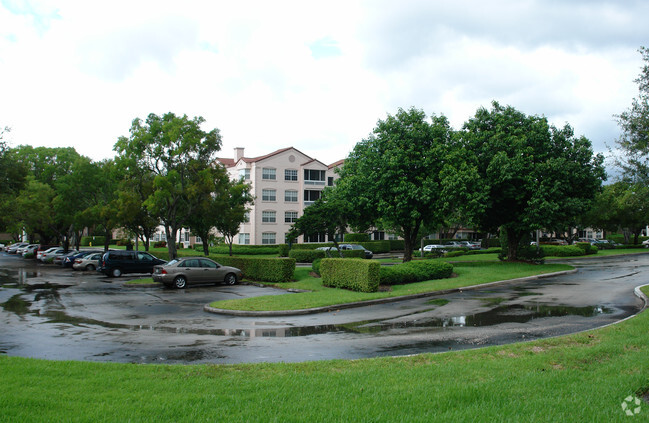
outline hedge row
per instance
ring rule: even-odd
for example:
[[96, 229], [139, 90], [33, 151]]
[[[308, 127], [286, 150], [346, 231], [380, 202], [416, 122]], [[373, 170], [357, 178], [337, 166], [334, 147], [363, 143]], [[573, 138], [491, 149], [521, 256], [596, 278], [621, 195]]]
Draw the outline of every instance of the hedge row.
[[585, 249], [575, 245], [566, 245], [562, 246], [556, 245], [541, 245], [540, 247], [546, 257], [548, 256], [553, 257], [571, 257], [582, 256], [586, 255]]
[[[322, 250], [291, 250], [289, 253], [289, 257], [295, 259], [299, 263], [313, 263], [313, 261], [319, 258], [340, 258], [339, 252], [333, 249], [328, 256], [326, 251]], [[365, 252], [361, 250], [341, 250], [342, 256], [344, 258], [365, 258]]]
[[413, 261], [392, 266], [382, 266], [380, 272], [380, 281], [381, 285], [398, 285], [408, 283], [430, 280], [448, 278], [452, 275], [453, 269], [453, 265], [449, 263], [443, 262], [424, 260], [426, 261]]
[[105, 242], [105, 236], [85, 236], [81, 238], [80, 246], [90, 246], [92, 242], [93, 247], [94, 246], [103, 246]]
[[[279, 251], [279, 245], [241, 245], [237, 244], [232, 246], [233, 254], [240, 255], [277, 255]], [[220, 245], [209, 248], [210, 253], [217, 254], [229, 254], [230, 252], [229, 246], [225, 245]], [[198, 244], [194, 247], [198, 250], [202, 252], [203, 249], [202, 244]]]
[[245, 278], [250, 280], [270, 282], [289, 282], [294, 279], [295, 265], [295, 259], [289, 258], [275, 258], [237, 257], [221, 256], [217, 258], [211, 257], [216, 261], [223, 265], [235, 267], [241, 269]]
[[327, 258], [320, 261], [320, 269], [324, 286], [347, 289], [359, 292], [377, 292], [379, 286], [381, 265], [376, 261], [359, 259], [349, 259]]
[[366, 233], [347, 233], [343, 235], [343, 239], [345, 243], [360, 243], [369, 242], [370, 240], [370, 235]]

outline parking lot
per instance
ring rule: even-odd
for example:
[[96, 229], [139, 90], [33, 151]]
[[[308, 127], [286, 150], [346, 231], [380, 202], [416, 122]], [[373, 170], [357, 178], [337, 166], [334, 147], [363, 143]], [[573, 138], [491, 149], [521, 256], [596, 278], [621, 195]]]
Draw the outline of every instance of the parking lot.
[[633, 287], [647, 283], [649, 256], [576, 261], [579, 271], [574, 274], [444, 295], [447, 304], [435, 303], [426, 298], [310, 315], [263, 318], [216, 315], [203, 311], [203, 305], [216, 300], [264, 295], [296, 295], [280, 290], [243, 284], [192, 287], [182, 290], [126, 287], [124, 282], [134, 277], [109, 278], [96, 272], [77, 272], [0, 253], [0, 353], [36, 358], [147, 363], [217, 363], [299, 361], [343, 358], [347, 359], [444, 351], [523, 341], [574, 332], [608, 324], [637, 312], [644, 303], [633, 295]]

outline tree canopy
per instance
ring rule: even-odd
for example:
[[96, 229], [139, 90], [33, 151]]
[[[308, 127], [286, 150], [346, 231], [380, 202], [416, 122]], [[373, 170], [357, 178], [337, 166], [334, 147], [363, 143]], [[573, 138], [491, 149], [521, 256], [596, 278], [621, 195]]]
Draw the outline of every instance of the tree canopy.
[[499, 228], [507, 234], [507, 259], [515, 261], [518, 257], [518, 247], [532, 230], [553, 227], [573, 221], [590, 207], [591, 202], [606, 176], [603, 166], [603, 156], [593, 154], [590, 141], [583, 137], [575, 137], [572, 128], [566, 124], [561, 130], [549, 125], [545, 117], [529, 116], [509, 106], [505, 108], [494, 101], [491, 111], [480, 107], [473, 118], [466, 122], [460, 134], [461, 142], [479, 174], [481, 189], [484, 194], [483, 212], [477, 214], [477, 224], [481, 229], [495, 233]]
[[175, 241], [180, 228], [187, 226], [189, 217], [194, 212], [191, 192], [197, 192], [197, 184], [201, 185], [202, 177], [201, 172], [213, 167], [216, 160], [216, 153], [221, 149], [221, 138], [218, 128], [205, 133], [200, 127], [206, 121], [201, 117], [189, 118], [185, 115], [177, 116], [171, 112], [160, 116], [151, 113], [144, 122], [138, 118], [133, 121], [130, 131], [130, 137], [120, 137], [114, 148], [127, 172], [137, 174], [143, 169], [154, 174], [154, 192], [146, 199], [144, 203], [153, 216], [161, 221], [165, 227], [170, 258], [175, 258], [177, 254]]

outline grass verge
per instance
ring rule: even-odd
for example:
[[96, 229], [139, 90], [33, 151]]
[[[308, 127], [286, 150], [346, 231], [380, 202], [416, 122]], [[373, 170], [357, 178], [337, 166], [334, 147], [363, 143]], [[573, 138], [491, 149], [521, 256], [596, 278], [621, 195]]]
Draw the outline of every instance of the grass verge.
[[522, 263], [492, 262], [483, 262], [479, 263], [456, 263], [454, 269], [457, 277], [446, 279], [436, 280], [393, 286], [391, 291], [387, 292], [367, 293], [355, 292], [322, 286], [321, 279], [309, 276], [310, 268], [296, 268], [296, 282], [272, 284], [278, 288], [305, 290], [310, 291], [284, 295], [275, 295], [233, 300], [219, 301], [211, 303], [212, 307], [225, 309], [254, 311], [271, 310], [297, 310], [318, 307], [322, 307], [360, 301], [403, 296], [451, 289], [480, 284], [572, 269], [568, 264], [556, 264], [534, 265]]
[[417, 422], [514, 421], [537, 422], [556, 421], [589, 422], [648, 421], [649, 405], [645, 401], [635, 418], [626, 416], [620, 404], [629, 396], [642, 396], [649, 388], [649, 314], [645, 312], [617, 325], [574, 335], [532, 342], [465, 351], [394, 358], [382, 358], [348, 361], [341, 360], [320, 362], [226, 365], [151, 365], [50, 361], [1, 356], [0, 408], [3, 422], [75, 421], [191, 422], [200, 421], [239, 421], [243, 422], [292, 421], [326, 422], [331, 421], [400, 421]]

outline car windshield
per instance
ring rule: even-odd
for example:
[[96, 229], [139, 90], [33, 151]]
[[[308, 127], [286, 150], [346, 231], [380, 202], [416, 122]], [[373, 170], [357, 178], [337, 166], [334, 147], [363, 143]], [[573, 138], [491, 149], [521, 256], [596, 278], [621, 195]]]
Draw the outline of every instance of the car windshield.
[[168, 265], [173, 265], [177, 263], [178, 263], [179, 260], [175, 259], [172, 260], [165, 264]]

